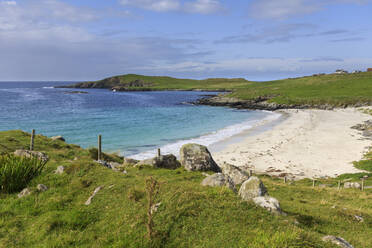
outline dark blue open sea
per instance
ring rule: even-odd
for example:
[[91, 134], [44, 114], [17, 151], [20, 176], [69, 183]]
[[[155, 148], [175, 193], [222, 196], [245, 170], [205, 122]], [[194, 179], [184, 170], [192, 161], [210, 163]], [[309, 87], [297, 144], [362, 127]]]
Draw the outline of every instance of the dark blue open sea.
[[86, 147], [96, 146], [98, 133], [103, 135], [103, 150], [113, 152], [119, 152], [124, 155], [130, 155], [137, 158], [151, 157], [159, 146], [164, 153], [173, 153], [177, 155], [179, 147], [184, 143], [195, 142], [206, 145], [210, 145], [234, 135], [255, 125], [264, 120], [278, 117], [268, 112], [239, 110], [221, 107], [196, 106], [185, 103], [194, 101], [208, 93], [198, 92], [165, 91], [161, 92], [113, 92], [101, 89], [82, 89], [89, 94], [69, 94], [73, 89], [65, 89], [53, 88], [53, 86], [64, 84], [60, 82], [0, 82], [0, 130], [20, 129], [29, 132], [33, 129], [38, 133], [48, 136], [63, 135], [69, 143], [74, 143]]

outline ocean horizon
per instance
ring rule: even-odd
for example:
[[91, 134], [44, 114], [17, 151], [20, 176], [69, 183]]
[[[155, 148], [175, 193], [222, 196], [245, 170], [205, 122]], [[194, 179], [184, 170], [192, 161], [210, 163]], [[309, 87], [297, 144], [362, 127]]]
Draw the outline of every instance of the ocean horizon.
[[76, 93], [76, 89], [53, 88], [59, 85], [68, 84], [64, 82], [0, 82], [0, 131], [19, 129], [29, 132], [34, 128], [38, 134], [49, 136], [62, 135], [68, 143], [74, 143], [85, 148], [97, 146], [97, 137], [100, 133], [103, 138], [103, 151], [108, 152], [114, 152], [137, 159], [145, 159], [155, 155], [157, 148], [161, 148], [162, 153], [171, 153], [177, 155], [180, 147], [187, 143], [196, 143], [209, 146], [253, 127], [264, 121], [275, 119], [279, 116], [266, 111], [258, 111], [240, 110], [224, 107], [204, 106], [189, 104], [206, 95], [219, 94], [215, 92], [169, 91], [134, 92], [112, 92], [106, 89], [85, 89], [79, 90], [87, 93]]

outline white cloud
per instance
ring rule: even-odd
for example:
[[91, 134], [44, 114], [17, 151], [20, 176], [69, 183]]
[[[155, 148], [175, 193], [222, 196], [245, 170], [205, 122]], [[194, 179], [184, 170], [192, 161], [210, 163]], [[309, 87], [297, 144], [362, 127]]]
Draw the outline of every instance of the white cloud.
[[215, 0], [197, 0], [193, 2], [189, 2], [185, 3], [185, 10], [192, 13], [196, 13], [207, 14], [214, 13], [218, 12], [223, 9], [219, 1]]
[[366, 4], [372, 1], [370, 0], [279, 0], [255, 0], [250, 4], [249, 14], [253, 17], [259, 19], [286, 19], [293, 16], [308, 14], [324, 9], [325, 6], [333, 4]]
[[17, 5], [17, 2], [15, 1], [0, 1], [0, 4], [5, 5], [14, 5], [12, 6]]
[[217, 12], [223, 9], [219, 1], [217, 0], [199, 0], [187, 1], [183, 3], [179, 0], [118, 0], [124, 6], [131, 6], [144, 9], [160, 12], [177, 11], [182, 11], [190, 13], [209, 14]]

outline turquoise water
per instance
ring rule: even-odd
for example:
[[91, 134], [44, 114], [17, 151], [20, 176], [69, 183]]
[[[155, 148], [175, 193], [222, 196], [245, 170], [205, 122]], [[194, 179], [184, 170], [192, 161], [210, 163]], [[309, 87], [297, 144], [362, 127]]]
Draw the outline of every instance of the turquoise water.
[[139, 158], [151, 157], [160, 146], [164, 153], [171, 152], [176, 154], [180, 146], [185, 143], [192, 142], [209, 145], [238, 133], [243, 129], [249, 128], [263, 120], [272, 117], [272, 113], [259, 111], [234, 110], [229, 108], [191, 105], [186, 103], [194, 101], [206, 94], [202, 92], [115, 92], [98, 89], [87, 89], [88, 94], [68, 94], [74, 89], [59, 89], [51, 87], [62, 83], [30, 82], [1, 82], [0, 87], [0, 130], [21, 129], [30, 132], [33, 128], [38, 133], [49, 136], [60, 135], [64, 136], [69, 143], [74, 143], [86, 147], [96, 146], [98, 133], [103, 136], [103, 150], [113, 152], [119, 152], [124, 155], [129, 155]]

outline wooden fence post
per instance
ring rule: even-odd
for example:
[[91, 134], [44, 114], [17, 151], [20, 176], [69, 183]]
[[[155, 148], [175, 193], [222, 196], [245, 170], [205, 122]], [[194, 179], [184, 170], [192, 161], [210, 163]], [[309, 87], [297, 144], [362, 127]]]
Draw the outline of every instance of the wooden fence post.
[[250, 177], [253, 176], [253, 170], [249, 170], [249, 175]]
[[102, 137], [100, 134], [98, 137], [98, 153], [97, 160], [101, 160], [102, 148]]
[[339, 179], [338, 184], [338, 190], [340, 190], [341, 186], [341, 181]]
[[33, 151], [34, 147], [34, 143], [35, 133], [35, 129], [32, 129], [31, 137], [30, 146], [30, 151]]
[[160, 157], [161, 156], [161, 152], [160, 148], [158, 148], [157, 153], [157, 157]]
[[284, 179], [284, 183], [288, 182], [287, 181], [287, 177], [285, 175]]
[[315, 186], [315, 181], [317, 180], [313, 179], [313, 181], [312, 179], [313, 183], [312, 187], [314, 188]]
[[362, 178], [361, 186], [361, 190], [364, 191], [364, 178]]

